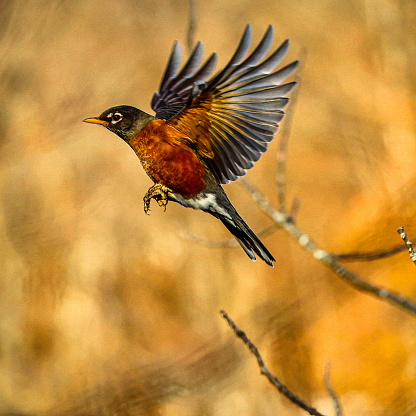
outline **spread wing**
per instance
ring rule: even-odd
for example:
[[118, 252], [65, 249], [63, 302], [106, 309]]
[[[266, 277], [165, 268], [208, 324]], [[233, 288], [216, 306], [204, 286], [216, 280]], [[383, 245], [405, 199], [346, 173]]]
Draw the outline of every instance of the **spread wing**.
[[250, 44], [251, 28], [248, 24], [238, 47], [230, 61], [218, 74], [206, 81], [215, 63], [215, 55], [211, 56], [205, 64], [198, 70], [202, 56], [202, 44], [198, 44], [190, 56], [183, 69], [176, 75], [180, 58], [178, 43], [174, 45], [159, 91], [153, 98], [152, 107], [156, 112], [156, 117], [164, 119], [171, 125], [189, 137], [192, 143], [220, 183], [227, 183], [245, 174], [267, 149], [267, 145], [272, 139], [284, 114], [283, 109], [288, 101], [287, 94], [296, 86], [294, 82], [281, 84], [293, 72], [297, 65], [297, 60], [277, 71], [272, 72], [283, 59], [287, 51], [289, 44], [287, 40], [265, 59], [263, 59], [269, 50], [273, 39], [273, 29], [270, 25], [264, 36], [254, 51], [245, 58]]

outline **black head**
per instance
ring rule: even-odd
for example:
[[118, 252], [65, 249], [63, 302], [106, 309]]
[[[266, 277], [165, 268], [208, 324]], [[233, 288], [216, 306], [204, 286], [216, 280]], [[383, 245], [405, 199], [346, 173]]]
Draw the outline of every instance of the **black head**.
[[113, 107], [103, 112], [99, 117], [95, 117], [84, 119], [84, 122], [103, 125], [109, 130], [116, 134], [124, 140], [128, 142], [132, 138], [139, 133], [142, 128], [154, 117], [134, 107], [122, 105], [122, 106]]

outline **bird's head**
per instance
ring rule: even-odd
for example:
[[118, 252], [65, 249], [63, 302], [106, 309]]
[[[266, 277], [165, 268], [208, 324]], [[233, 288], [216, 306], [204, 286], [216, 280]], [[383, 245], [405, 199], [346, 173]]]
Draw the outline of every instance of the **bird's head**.
[[142, 128], [154, 117], [134, 107], [125, 105], [121, 106], [113, 107], [103, 112], [100, 116], [88, 118], [83, 120], [84, 122], [103, 125], [106, 128], [116, 134], [124, 140], [128, 142], [139, 133]]

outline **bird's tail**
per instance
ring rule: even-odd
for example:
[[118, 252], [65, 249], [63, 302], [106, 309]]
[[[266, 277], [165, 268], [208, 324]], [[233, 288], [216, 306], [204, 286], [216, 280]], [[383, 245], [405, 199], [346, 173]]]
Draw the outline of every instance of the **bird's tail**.
[[227, 197], [221, 187], [217, 191], [215, 199], [215, 204], [210, 205], [209, 209], [205, 210], [221, 220], [226, 227], [236, 239], [249, 257], [254, 261], [256, 261], [256, 254], [265, 262], [272, 267], [274, 267], [273, 263], [275, 259], [264, 245], [239, 215]]
[[209, 192], [202, 192], [194, 198], [189, 199], [173, 192], [169, 192], [168, 199], [176, 202], [185, 207], [202, 210], [221, 220], [226, 227], [236, 239], [249, 257], [256, 262], [256, 254], [271, 267], [274, 267], [273, 263], [275, 259], [259, 239], [239, 215], [229, 200], [222, 188], [216, 184], [216, 189]]
[[264, 245], [239, 215], [234, 209], [234, 211], [230, 219], [224, 216], [218, 216], [218, 217], [236, 239], [249, 257], [254, 261], [256, 261], [256, 254], [271, 267], [274, 267], [273, 263], [275, 259]]

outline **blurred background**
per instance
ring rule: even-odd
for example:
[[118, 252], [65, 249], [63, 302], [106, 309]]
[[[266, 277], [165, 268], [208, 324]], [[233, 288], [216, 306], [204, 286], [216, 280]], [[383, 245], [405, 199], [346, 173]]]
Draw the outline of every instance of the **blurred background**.
[[[0, 415], [278, 415], [304, 415], [267, 383], [245, 346], [233, 334], [218, 312], [224, 308], [260, 349], [270, 370], [296, 393], [324, 413], [333, 414], [332, 404], [322, 385], [325, 364], [331, 362], [331, 379], [347, 415], [416, 415], [416, 319], [391, 305], [352, 289], [279, 230], [262, 240], [277, 259], [274, 270], [260, 261], [252, 263], [240, 248], [211, 248], [188, 240], [183, 231], [204, 239], [221, 240], [231, 237], [221, 223], [205, 214], [170, 203], [165, 213], [153, 203], [150, 218], [144, 214], [142, 198], [151, 184], [135, 155], [123, 141], [104, 129], [80, 122], [114, 105], [129, 104], [150, 112], [150, 99], [157, 88], [173, 41], [178, 38], [185, 47], [188, 22], [188, 1], [110, 0], [17, 0], [0, 2], [0, 207]], [[206, 55], [215, 51], [220, 55], [218, 69], [229, 60], [247, 23], [253, 25], [253, 42], [259, 41], [269, 23], [275, 26], [275, 46], [288, 37], [292, 41], [286, 64], [307, 52], [289, 145], [287, 165], [287, 196], [289, 204], [296, 196], [301, 202], [296, 224], [325, 249], [336, 252], [383, 250], [402, 244], [396, 229], [403, 224], [410, 239], [416, 235], [415, 215], [416, 3], [411, 0], [292, 1], [198, 0], [195, 38], [203, 41]], [[383, 260], [347, 265], [364, 279], [416, 299], [415, 268], [405, 252]], [[275, 179], [279, 133], [267, 152], [246, 176], [276, 205]], [[256, 233], [271, 223], [238, 182], [226, 186], [227, 196]]]

